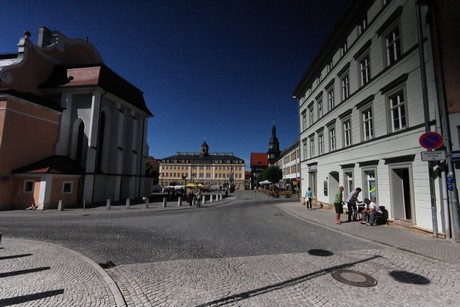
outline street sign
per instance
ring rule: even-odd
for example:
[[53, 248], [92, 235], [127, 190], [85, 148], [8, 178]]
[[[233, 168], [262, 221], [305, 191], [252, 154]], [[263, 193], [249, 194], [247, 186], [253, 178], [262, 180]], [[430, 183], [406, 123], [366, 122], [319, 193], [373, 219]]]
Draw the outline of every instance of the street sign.
[[446, 160], [446, 156], [445, 151], [439, 150], [441, 151], [429, 151], [421, 152], [421, 157], [422, 161], [437, 161]]
[[419, 141], [420, 144], [423, 148], [432, 150], [437, 149], [441, 147], [443, 143], [443, 138], [439, 133], [433, 132], [426, 132], [420, 136]]
[[451, 154], [451, 159], [452, 161], [456, 161], [460, 160], [460, 150], [456, 151], [452, 151]]

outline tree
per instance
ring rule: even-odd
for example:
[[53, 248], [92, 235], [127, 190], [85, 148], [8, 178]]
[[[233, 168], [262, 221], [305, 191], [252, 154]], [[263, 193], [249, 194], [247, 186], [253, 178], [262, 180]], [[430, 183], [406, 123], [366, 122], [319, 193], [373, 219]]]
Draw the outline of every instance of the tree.
[[258, 177], [258, 181], [260, 182], [266, 180], [268, 180], [273, 183], [278, 183], [282, 178], [282, 171], [279, 167], [275, 166], [273, 166], [266, 168]]

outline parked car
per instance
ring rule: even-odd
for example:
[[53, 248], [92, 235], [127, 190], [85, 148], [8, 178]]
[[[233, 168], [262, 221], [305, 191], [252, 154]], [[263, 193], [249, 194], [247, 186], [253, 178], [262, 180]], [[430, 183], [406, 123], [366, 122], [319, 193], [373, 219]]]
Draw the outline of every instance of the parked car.
[[162, 189], [161, 185], [157, 184], [158, 185], [153, 185], [152, 188], [151, 192], [154, 193], [158, 193], [162, 191]]

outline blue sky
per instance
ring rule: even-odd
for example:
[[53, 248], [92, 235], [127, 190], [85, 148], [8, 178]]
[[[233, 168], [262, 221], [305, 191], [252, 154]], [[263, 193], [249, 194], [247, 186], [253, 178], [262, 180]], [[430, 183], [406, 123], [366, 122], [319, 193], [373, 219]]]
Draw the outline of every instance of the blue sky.
[[204, 139], [208, 144], [211, 152], [232, 152], [249, 163], [250, 152], [267, 152], [273, 118], [275, 118], [281, 150], [295, 142], [299, 135], [298, 105], [292, 93], [329, 34], [348, 0], [119, 0], [73, 0], [0, 0], [0, 54], [17, 52], [17, 44], [25, 29], [32, 33], [32, 41], [36, 42], [40, 25], [59, 31], [70, 38], [88, 38], [100, 53], [106, 65], [144, 92], [144, 98], [155, 118], [149, 119], [148, 140], [151, 156], [162, 159], [179, 151], [199, 151]]

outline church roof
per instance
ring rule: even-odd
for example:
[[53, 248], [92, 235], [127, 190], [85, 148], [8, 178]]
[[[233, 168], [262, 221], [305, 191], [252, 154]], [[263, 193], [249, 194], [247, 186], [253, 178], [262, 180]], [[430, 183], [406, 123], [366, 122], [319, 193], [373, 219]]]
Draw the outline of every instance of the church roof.
[[143, 92], [117, 74], [104, 64], [97, 64], [93, 65], [90, 65], [78, 67], [66, 66], [56, 66], [50, 77], [40, 88], [64, 88], [73, 87], [98, 86], [124, 100], [139, 109], [143, 111], [150, 116], [154, 116], [147, 107], [143, 96]]

